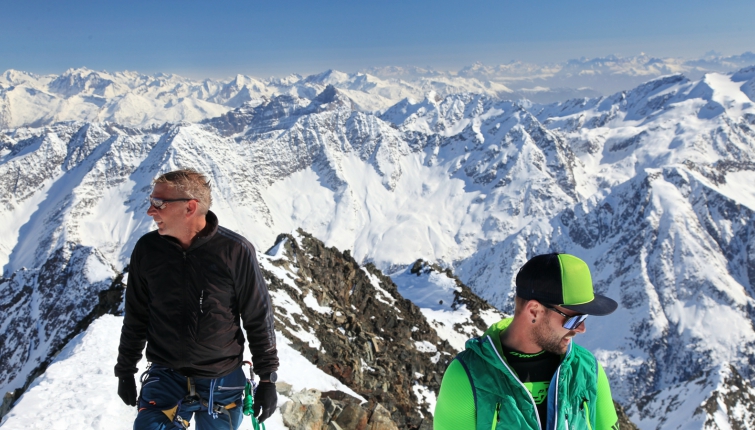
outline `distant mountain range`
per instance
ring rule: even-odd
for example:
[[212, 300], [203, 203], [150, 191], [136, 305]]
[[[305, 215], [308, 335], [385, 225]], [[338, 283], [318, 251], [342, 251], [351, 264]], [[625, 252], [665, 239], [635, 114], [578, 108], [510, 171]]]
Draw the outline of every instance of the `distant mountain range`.
[[666, 75], [681, 73], [691, 79], [698, 79], [707, 72], [731, 72], [755, 63], [755, 54], [748, 52], [741, 55], [725, 57], [712, 53], [701, 59], [683, 60], [672, 58], [654, 58], [646, 55], [572, 60], [562, 63], [543, 65], [519, 62], [495, 66], [486, 66], [478, 63], [455, 72], [440, 71], [415, 67], [386, 67], [366, 69], [355, 73], [345, 73], [333, 70], [305, 77], [295, 74], [282, 78], [260, 79], [240, 74], [228, 80], [194, 80], [171, 74], [146, 75], [128, 71], [111, 73], [84, 69], [71, 69], [60, 75], [37, 75], [11, 69], [0, 75], [0, 128], [36, 127], [62, 121], [113, 122], [132, 127], [144, 127], [182, 121], [196, 122], [220, 115], [245, 104], [258, 105], [277, 95], [288, 95], [311, 100], [329, 84], [340, 90], [354, 102], [359, 110], [367, 112], [382, 111], [404, 99], [419, 101], [431, 93], [441, 96], [470, 92], [510, 100], [526, 99], [536, 103], [560, 102], [572, 98], [601, 96], [632, 88], [648, 80]]
[[[610, 316], [588, 319], [588, 332], [576, 341], [592, 349], [607, 370], [614, 394], [641, 429], [755, 429], [755, 388], [755, 145], [755, 65], [725, 73], [711, 72], [693, 80], [681, 74], [665, 75], [612, 95], [548, 103], [514, 100], [484, 91], [444, 93], [437, 88], [416, 99], [405, 95], [390, 105], [377, 82], [406, 82], [362, 74], [347, 75], [332, 71], [315, 77], [286, 79], [287, 94], [270, 93], [225, 107], [218, 115], [158, 125], [137, 126], [119, 123], [83, 120], [4, 129], [0, 134], [0, 328], [0, 390], [9, 391], [24, 385], [92, 312], [124, 267], [136, 239], [154, 227], [145, 212], [152, 179], [161, 172], [188, 165], [209, 173], [213, 184], [214, 209], [223, 224], [261, 245], [276, 243], [277, 235], [302, 229], [359, 262], [393, 276], [401, 293], [405, 271], [419, 259], [454, 272], [471, 290], [501, 311], [511, 312], [515, 271], [532, 255], [554, 251], [574, 253], [589, 262], [597, 290], [619, 301], [620, 309]], [[64, 79], [51, 78], [44, 84], [77, 99], [115, 100], [119, 83], [79, 69]], [[141, 86], [153, 101], [170, 86], [186, 100], [193, 94], [228, 103], [241, 92], [223, 91], [223, 85], [171, 85], [180, 78], [161, 76]], [[140, 83], [141, 75], [125, 72], [117, 76]], [[13, 72], [14, 79], [48, 79]], [[4, 98], [23, 85], [4, 86]], [[459, 82], [483, 82], [455, 75]], [[364, 107], [387, 103], [375, 111]], [[445, 83], [443, 76], [426, 79]], [[32, 95], [31, 83], [22, 92]]]

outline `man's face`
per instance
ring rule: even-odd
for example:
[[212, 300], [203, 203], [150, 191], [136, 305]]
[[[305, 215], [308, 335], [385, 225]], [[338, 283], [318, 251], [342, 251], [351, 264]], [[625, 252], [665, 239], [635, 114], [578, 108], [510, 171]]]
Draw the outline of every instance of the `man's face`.
[[[175, 202], [168, 202], [163, 209], [158, 209], [150, 204], [146, 213], [153, 218], [158, 227], [158, 234], [179, 237], [181, 232], [186, 228], [186, 201], [177, 201]], [[186, 197], [181, 195], [171, 186], [165, 183], [157, 183], [154, 187], [151, 197], [167, 200]]]
[[[533, 328], [533, 340], [539, 347], [546, 351], [556, 354], [565, 354], [572, 339], [577, 333], [583, 333], [586, 329], [584, 321], [576, 330], [568, 330], [562, 327], [566, 318], [556, 312], [543, 308], [545, 311], [544, 318], [540, 318]], [[575, 315], [577, 313], [556, 306], [553, 307], [570, 316]]]

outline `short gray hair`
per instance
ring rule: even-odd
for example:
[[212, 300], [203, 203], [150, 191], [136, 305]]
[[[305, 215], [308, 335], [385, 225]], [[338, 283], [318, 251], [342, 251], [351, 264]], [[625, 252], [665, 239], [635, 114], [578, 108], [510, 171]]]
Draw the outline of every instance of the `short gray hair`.
[[180, 192], [184, 194], [185, 197], [198, 200], [199, 206], [199, 210], [202, 215], [207, 213], [212, 203], [210, 182], [205, 175], [191, 168], [187, 168], [169, 172], [161, 175], [153, 181], [155, 184], [162, 183], [168, 184]]

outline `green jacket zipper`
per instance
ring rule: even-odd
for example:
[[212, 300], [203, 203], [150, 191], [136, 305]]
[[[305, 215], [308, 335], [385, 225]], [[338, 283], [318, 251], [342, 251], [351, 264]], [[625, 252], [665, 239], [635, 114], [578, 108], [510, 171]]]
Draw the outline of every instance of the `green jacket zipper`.
[[500, 408], [501, 404], [500, 403], [496, 403], [496, 408], [494, 414], [492, 423], [491, 430], [495, 430], [496, 427], [500, 419], [499, 418]]
[[[529, 397], [533, 407], [535, 411], [537, 411], [537, 406], [532, 395], [528, 389], [524, 385], [510, 368], [504, 359], [500, 355], [492, 340], [488, 334], [487, 338], [493, 349], [498, 357], [505, 367], [514, 378], [520, 385]], [[540, 430], [544, 429], [541, 422], [540, 423], [539, 413], [535, 412], [535, 416]], [[497, 424], [495, 421], [493, 425]], [[496, 417], [498, 415], [496, 412]]]
[[585, 400], [587, 399], [583, 400], [583, 408], [585, 412], [585, 419], [587, 424], [588, 430], [592, 430], [591, 424], [590, 421], [590, 417], [589, 406], [587, 400]]

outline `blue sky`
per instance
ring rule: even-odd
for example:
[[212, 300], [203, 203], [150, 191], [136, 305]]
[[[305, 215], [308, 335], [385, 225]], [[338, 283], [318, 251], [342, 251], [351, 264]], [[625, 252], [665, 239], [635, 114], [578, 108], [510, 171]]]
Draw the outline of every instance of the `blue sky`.
[[730, 55], [755, 50], [755, 2], [751, 0], [619, 1], [608, 0], [514, 1], [389, 1], [211, 1], [74, 1], [0, 0], [0, 72], [10, 68], [38, 73], [60, 73], [72, 66], [111, 71], [134, 70], [146, 73], [167, 72], [193, 77], [226, 77], [239, 73], [262, 77], [292, 73], [309, 74], [332, 68], [349, 72], [373, 66], [396, 65], [430, 66], [441, 70], [455, 70], [478, 61], [491, 65], [520, 60], [542, 63], [609, 55], [630, 56], [644, 52], [652, 56], [696, 58], [711, 50]]

